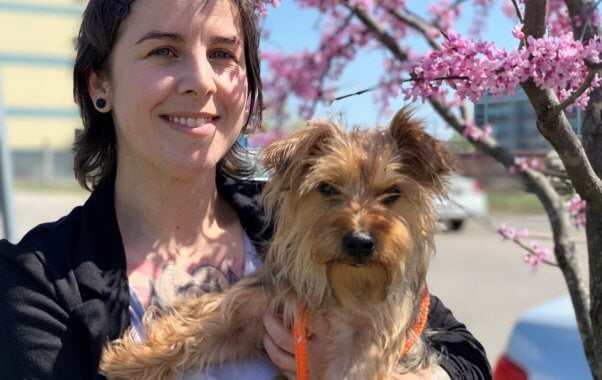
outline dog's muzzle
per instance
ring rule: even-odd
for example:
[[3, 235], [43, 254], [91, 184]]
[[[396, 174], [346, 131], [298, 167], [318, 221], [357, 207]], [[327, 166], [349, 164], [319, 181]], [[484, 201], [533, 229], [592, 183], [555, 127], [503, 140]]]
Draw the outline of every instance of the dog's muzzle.
[[357, 232], [350, 232], [344, 235], [342, 239], [342, 247], [345, 252], [356, 260], [362, 261], [366, 259], [371, 256], [374, 251], [376, 244], [375, 239], [366, 232], [362, 231]]

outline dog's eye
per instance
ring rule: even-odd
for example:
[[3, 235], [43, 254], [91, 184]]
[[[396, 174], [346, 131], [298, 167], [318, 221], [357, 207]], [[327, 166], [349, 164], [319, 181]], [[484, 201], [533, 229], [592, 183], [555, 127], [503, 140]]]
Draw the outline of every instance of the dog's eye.
[[331, 185], [327, 183], [321, 183], [318, 188], [318, 189], [322, 194], [327, 195], [332, 195], [339, 194], [339, 192]]
[[401, 195], [401, 191], [398, 187], [394, 186], [392, 186], [384, 191], [382, 203], [386, 205], [389, 205], [393, 203], [399, 199]]

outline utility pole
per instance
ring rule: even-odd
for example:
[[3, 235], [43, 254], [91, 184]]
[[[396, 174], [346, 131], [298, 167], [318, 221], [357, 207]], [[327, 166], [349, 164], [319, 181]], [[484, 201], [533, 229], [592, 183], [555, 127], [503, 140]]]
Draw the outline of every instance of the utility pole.
[[15, 225], [13, 205], [13, 179], [12, 164], [6, 130], [6, 117], [3, 93], [4, 84], [3, 83], [2, 72], [0, 69], [0, 211], [2, 215], [4, 237], [15, 244]]

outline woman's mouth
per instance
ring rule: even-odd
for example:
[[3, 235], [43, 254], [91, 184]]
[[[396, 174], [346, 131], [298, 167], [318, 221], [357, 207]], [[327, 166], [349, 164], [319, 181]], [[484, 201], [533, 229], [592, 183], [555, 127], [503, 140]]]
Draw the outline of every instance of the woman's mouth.
[[186, 127], [190, 128], [199, 127], [203, 126], [214, 121], [215, 117], [210, 117], [192, 118], [188, 117], [168, 116], [163, 116], [169, 121], [180, 125]]
[[179, 116], [169, 115], [164, 115], [160, 117], [166, 121], [168, 126], [174, 130], [188, 134], [191, 134], [199, 136], [206, 136], [211, 135], [215, 132], [217, 119], [218, 121], [220, 116], [196, 117]]

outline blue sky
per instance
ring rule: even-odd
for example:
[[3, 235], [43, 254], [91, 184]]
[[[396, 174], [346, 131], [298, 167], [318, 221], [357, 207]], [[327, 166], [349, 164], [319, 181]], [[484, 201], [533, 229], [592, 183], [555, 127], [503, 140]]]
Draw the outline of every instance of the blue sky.
[[[283, 0], [278, 8], [271, 8], [263, 23], [263, 27], [269, 31], [269, 38], [262, 39], [262, 49], [292, 52], [305, 47], [314, 51], [318, 41], [318, 31], [324, 17], [314, 10], [300, 9], [293, 0]], [[362, 95], [351, 97], [335, 103], [330, 107], [322, 106], [318, 108], [314, 117], [337, 117], [342, 113], [347, 124], [361, 124], [369, 126], [377, 124], [387, 124], [388, 116], [379, 114], [379, 107], [373, 104], [373, 97], [370, 92]], [[382, 72], [381, 67], [381, 55], [374, 52], [364, 52], [346, 70], [338, 82], [341, 95], [357, 91], [375, 85]], [[495, 41], [500, 47], [513, 48], [517, 43], [510, 33], [514, 23], [501, 12], [501, 0], [496, 0], [485, 24], [485, 29], [482, 33], [484, 39]], [[419, 103], [417, 107], [417, 114], [426, 120], [432, 133], [444, 139], [449, 137], [451, 133], [434, 113], [428, 105]], [[471, 6], [465, 6], [466, 11], [461, 17], [458, 24], [458, 30], [464, 32], [468, 29], [473, 18]], [[408, 6], [417, 13], [425, 14], [427, 6], [432, 1], [407, 0]], [[423, 50], [424, 45], [420, 39], [413, 41], [405, 40], [403, 44], [407, 44], [415, 51]], [[406, 104], [401, 97], [390, 101], [392, 108], [397, 109]], [[291, 115], [296, 115], [296, 107], [293, 102], [289, 107]], [[269, 75], [264, 71], [264, 76]], [[472, 4], [472, 0], [466, 3]]]

